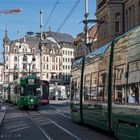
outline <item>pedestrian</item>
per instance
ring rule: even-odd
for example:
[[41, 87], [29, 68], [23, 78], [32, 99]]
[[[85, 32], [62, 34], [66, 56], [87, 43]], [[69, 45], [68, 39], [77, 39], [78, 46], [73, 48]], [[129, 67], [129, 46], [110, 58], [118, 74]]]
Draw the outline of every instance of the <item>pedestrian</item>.
[[135, 97], [133, 93], [131, 93], [128, 99], [128, 103], [133, 104], [135, 104]]

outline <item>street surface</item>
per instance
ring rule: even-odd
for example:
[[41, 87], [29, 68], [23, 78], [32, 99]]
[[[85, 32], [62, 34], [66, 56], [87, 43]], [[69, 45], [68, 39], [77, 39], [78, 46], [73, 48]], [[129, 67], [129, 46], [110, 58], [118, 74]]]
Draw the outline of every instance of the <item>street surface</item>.
[[30, 111], [23, 110], [19, 110], [17, 107], [10, 104], [6, 104], [7, 109], [6, 112], [5, 117], [1, 126], [0, 131], [0, 139], [5, 140], [115, 140], [115, 137], [104, 131], [100, 130], [99, 129], [87, 126], [73, 123], [71, 120], [70, 116], [69, 107], [69, 103], [66, 101], [51, 101], [49, 105], [42, 106], [41, 105], [37, 111], [30, 110]]

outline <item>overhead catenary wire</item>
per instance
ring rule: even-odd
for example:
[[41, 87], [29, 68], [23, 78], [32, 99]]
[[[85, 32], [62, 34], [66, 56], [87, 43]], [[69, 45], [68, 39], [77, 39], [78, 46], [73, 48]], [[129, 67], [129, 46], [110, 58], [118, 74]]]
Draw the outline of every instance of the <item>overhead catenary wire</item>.
[[57, 30], [57, 31], [61, 31], [60, 30], [63, 26], [65, 23], [69, 18], [76, 8], [80, 2], [80, 0], [77, 0], [76, 2], [66, 17], [62, 23]]
[[52, 10], [49, 16], [44, 25], [43, 30], [44, 30], [52, 15], [56, 7], [59, 3], [59, 0], [56, 0], [55, 5], [54, 5]]

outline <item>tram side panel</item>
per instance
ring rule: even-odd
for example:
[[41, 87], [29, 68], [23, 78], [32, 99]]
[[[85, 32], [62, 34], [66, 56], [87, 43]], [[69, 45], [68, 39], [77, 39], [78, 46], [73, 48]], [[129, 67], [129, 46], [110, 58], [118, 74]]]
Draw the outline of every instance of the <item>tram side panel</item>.
[[130, 140], [135, 139], [140, 139], [140, 27], [136, 29], [136, 30], [129, 33], [125, 36], [116, 41], [114, 53], [113, 71], [114, 73], [113, 80], [112, 78], [113, 83], [112, 98], [113, 96], [112, 109], [112, 124], [113, 130], [116, 136], [120, 139], [126, 139]]
[[89, 59], [85, 59], [84, 71], [83, 80], [83, 121], [84, 123], [99, 127], [100, 128], [107, 130], [108, 130], [108, 103], [107, 105], [108, 99], [108, 93], [107, 95], [108, 89], [107, 90], [108, 84], [108, 72], [109, 64], [110, 46], [108, 46], [104, 53], [99, 56], [96, 57], [94, 56]]
[[81, 79], [82, 67], [83, 59], [83, 58], [79, 60], [81, 61], [75, 62], [75, 64], [73, 66], [72, 73], [71, 88], [71, 96], [70, 107], [71, 117], [74, 122], [82, 122], [82, 118], [81, 114], [82, 116], [81, 108], [82, 110], [82, 105], [80, 101], [80, 94], [82, 89], [81, 86]]

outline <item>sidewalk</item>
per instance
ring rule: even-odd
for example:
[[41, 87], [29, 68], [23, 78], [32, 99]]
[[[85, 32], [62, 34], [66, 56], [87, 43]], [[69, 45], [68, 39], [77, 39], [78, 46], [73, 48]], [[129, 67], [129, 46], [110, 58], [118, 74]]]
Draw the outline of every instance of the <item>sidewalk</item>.
[[54, 104], [65, 104], [71, 102], [68, 100], [50, 100], [50, 105], [51, 103]]
[[6, 112], [6, 107], [1, 104], [3, 103], [0, 103], [0, 127], [1, 125], [3, 120]]

